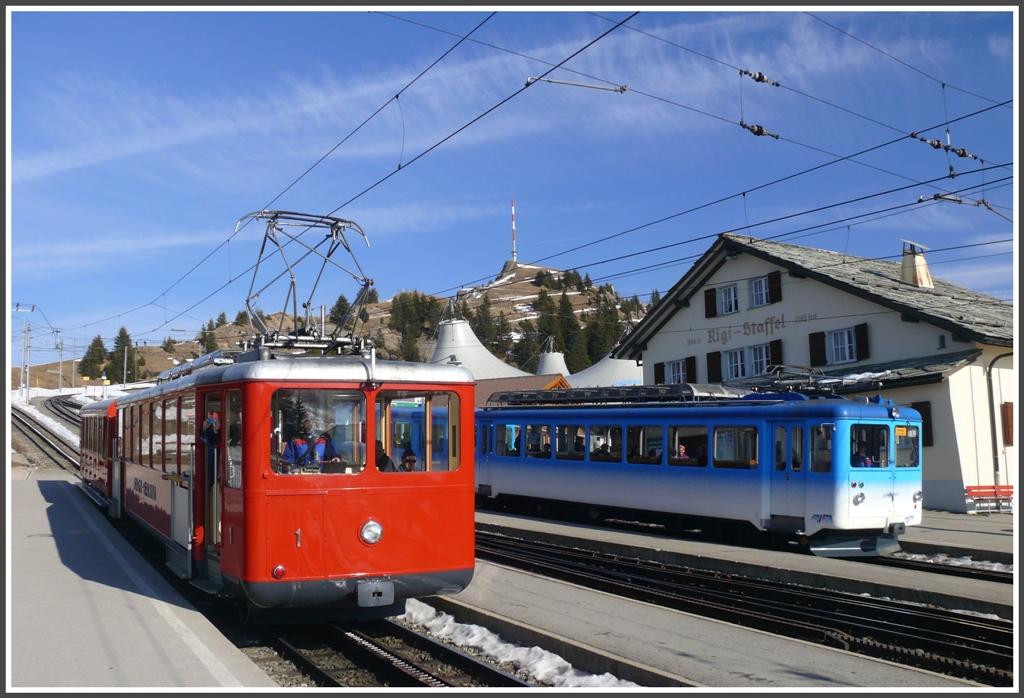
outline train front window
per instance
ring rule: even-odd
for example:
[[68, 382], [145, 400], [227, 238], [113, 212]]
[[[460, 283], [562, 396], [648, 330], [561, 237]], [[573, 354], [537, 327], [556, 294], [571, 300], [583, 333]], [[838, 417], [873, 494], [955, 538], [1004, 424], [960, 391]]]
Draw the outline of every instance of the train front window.
[[918, 427], [914, 426], [896, 426], [894, 430], [895, 432], [895, 463], [896, 467], [918, 467], [920, 464], [919, 431]]
[[590, 460], [600, 462], [622, 462], [622, 428], [618, 426], [592, 425], [590, 429]]
[[455, 392], [439, 391], [383, 391], [377, 395], [376, 409], [377, 441], [374, 458], [378, 469], [384, 472], [433, 472], [458, 470], [460, 463], [459, 443], [461, 424], [459, 396]]
[[758, 431], [756, 427], [747, 426], [714, 427], [714, 451], [713, 455], [714, 467], [719, 468], [753, 469], [757, 468]]
[[309, 475], [336, 473], [354, 474], [362, 472], [366, 463], [366, 408], [363, 394], [357, 391], [322, 389], [278, 389], [271, 398], [271, 464], [273, 471], [280, 474]]
[[853, 424], [851, 428], [850, 462], [853, 467], [887, 467], [889, 463], [889, 429], [888, 425], [863, 424]]

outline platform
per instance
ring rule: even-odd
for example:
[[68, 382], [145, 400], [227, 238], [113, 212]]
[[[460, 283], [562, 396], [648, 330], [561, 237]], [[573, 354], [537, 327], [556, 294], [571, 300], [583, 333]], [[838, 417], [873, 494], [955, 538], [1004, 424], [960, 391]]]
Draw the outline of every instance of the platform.
[[115, 531], [97, 508], [75, 486], [76, 479], [63, 471], [9, 466], [10, 593], [8, 662], [10, 666], [7, 690], [34, 688], [274, 688], [278, 686], [183, 598]]
[[[852, 560], [816, 557], [810, 554], [757, 549], [624, 531], [570, 523], [550, 521], [478, 511], [476, 517], [478, 530], [515, 530], [525, 537], [628, 557], [651, 559], [675, 565], [695, 567], [730, 574], [811, 586], [918, 603], [931, 604], [950, 609], [993, 614], [1013, 619], [1014, 585], [868, 564]], [[989, 522], [976, 522], [982, 529], [991, 529], [992, 542], [979, 541], [990, 547], [1005, 545], [1000, 531], [1006, 522], [999, 523], [994, 515]], [[942, 535], [959, 540], [958, 533], [947, 526]], [[979, 537], [987, 535], [982, 530], [970, 532], [971, 536]], [[941, 526], [937, 516], [934, 526]], [[959, 515], [974, 520], [975, 516]]]

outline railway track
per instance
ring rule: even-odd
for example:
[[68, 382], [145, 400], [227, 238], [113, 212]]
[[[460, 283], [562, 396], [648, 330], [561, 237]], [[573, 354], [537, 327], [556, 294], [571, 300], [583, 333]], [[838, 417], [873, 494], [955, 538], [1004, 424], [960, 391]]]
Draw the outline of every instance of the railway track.
[[491, 687], [519, 687], [531, 685], [514, 676], [441, 643], [421, 635], [393, 621], [386, 620], [360, 625], [356, 628], [331, 624], [276, 634], [270, 644], [320, 687], [353, 687], [376, 686], [412, 688]]
[[1013, 572], [990, 570], [981, 568], [917, 560], [911, 560], [895, 557], [882, 557], [878, 558], [861, 558], [856, 561], [864, 563], [925, 572], [930, 573], [964, 577], [981, 581], [990, 581], [1000, 583], [1012, 584], [1014, 577]]
[[995, 686], [1013, 685], [1013, 622], [843, 593], [739, 577], [512, 538], [477, 531], [477, 557], [619, 595], [741, 625], [914, 666]]
[[11, 409], [11, 420], [12, 430], [24, 439], [45, 458], [49, 459], [57, 466], [77, 474], [80, 468], [79, 461], [80, 454], [78, 450], [72, 448], [55, 435], [47, 428], [16, 409]]
[[48, 411], [71, 426], [80, 428], [81, 424], [80, 409], [80, 405], [69, 398], [57, 396], [49, 398], [43, 403]]

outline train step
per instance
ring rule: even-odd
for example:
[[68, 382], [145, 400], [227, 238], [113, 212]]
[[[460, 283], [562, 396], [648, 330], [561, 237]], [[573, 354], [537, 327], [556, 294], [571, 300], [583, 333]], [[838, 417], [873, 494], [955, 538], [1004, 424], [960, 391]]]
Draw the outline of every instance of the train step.
[[219, 598], [227, 598], [233, 595], [222, 585], [207, 579], [195, 579], [190, 581], [191, 585], [207, 593]]

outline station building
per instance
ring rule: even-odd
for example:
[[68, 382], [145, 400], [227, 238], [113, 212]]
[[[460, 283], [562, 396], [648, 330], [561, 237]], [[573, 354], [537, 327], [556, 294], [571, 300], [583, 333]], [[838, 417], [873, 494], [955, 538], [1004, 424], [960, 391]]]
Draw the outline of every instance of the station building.
[[1013, 304], [931, 277], [922, 248], [905, 240], [902, 262], [883, 261], [733, 234], [722, 234], [612, 353], [612, 357], [642, 362], [644, 384], [682, 383], [771, 384], [776, 380], [814, 383], [850, 397], [880, 395], [922, 412], [924, 502], [927, 508], [964, 512], [972, 505], [964, 490], [971, 485], [1016, 484], [1018, 470], [1014, 443]]

